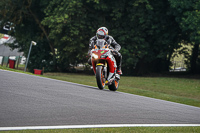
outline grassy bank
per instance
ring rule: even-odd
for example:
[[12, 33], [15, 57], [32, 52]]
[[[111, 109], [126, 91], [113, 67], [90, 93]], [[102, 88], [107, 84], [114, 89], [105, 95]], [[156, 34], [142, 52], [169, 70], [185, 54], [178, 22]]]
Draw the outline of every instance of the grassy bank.
[[22, 66], [20, 65], [18, 69], [14, 69], [4, 66], [0, 66], [0, 69], [5, 70], [17, 72], [29, 74], [33, 75], [33, 73], [28, 72], [24, 72], [24, 66]]
[[0, 33], [0, 39], [5, 35], [1, 33]]

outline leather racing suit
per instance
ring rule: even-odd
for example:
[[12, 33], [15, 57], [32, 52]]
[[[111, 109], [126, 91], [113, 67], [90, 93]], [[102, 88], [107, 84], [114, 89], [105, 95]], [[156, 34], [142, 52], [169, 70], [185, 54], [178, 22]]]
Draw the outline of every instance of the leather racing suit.
[[[113, 54], [116, 60], [117, 65], [117, 69], [121, 71], [122, 57], [122, 56], [119, 52], [119, 51], [121, 48], [121, 46], [116, 42], [112, 36], [108, 35], [107, 35], [105, 39], [109, 45], [113, 47], [114, 49]], [[95, 36], [90, 39], [89, 48], [88, 55], [90, 55], [92, 49], [93, 49], [97, 39], [97, 36]], [[88, 64], [92, 65], [91, 61], [91, 57], [90, 59], [89, 57]]]

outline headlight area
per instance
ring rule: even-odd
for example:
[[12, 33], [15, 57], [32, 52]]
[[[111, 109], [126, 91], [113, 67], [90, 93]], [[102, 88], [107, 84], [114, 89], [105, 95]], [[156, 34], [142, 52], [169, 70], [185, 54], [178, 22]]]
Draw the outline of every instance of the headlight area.
[[94, 59], [97, 59], [98, 57], [99, 56], [93, 53], [92, 56]]

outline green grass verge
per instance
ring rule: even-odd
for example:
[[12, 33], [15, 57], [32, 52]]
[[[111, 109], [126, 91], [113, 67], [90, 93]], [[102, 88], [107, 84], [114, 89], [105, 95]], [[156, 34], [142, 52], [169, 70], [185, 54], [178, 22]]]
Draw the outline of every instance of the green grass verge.
[[13, 69], [8, 67], [2, 66], [0, 66], [0, 69], [5, 70], [7, 70], [17, 72], [29, 74], [33, 75], [33, 73], [27, 72], [22, 71], [25, 69], [22, 70], [21, 68], [17, 69]]
[[5, 35], [0, 33], [0, 39], [4, 37], [4, 36]]
[[95, 128], [77, 129], [70, 129], [46, 130], [31, 130], [13, 131], [2, 131], [5, 133], [39, 133], [199, 133], [200, 131], [200, 127], [124, 127], [122, 128]]

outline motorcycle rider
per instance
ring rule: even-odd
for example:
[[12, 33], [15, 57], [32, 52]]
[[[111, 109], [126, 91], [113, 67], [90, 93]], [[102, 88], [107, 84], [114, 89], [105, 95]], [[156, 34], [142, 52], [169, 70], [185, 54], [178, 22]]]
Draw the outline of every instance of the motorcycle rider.
[[[90, 39], [89, 48], [88, 55], [90, 55], [92, 49], [93, 49], [97, 39], [105, 39], [105, 40], [108, 44], [114, 48], [114, 50], [112, 52], [116, 60], [117, 66], [117, 73], [121, 75], [122, 73], [121, 67], [122, 61], [122, 56], [119, 52], [119, 51], [121, 48], [121, 46], [116, 42], [112, 36], [108, 35], [108, 29], [105, 27], [100, 27], [97, 31], [96, 36], [94, 36]], [[91, 66], [92, 62], [91, 64], [91, 58], [89, 58], [88, 62]]]

